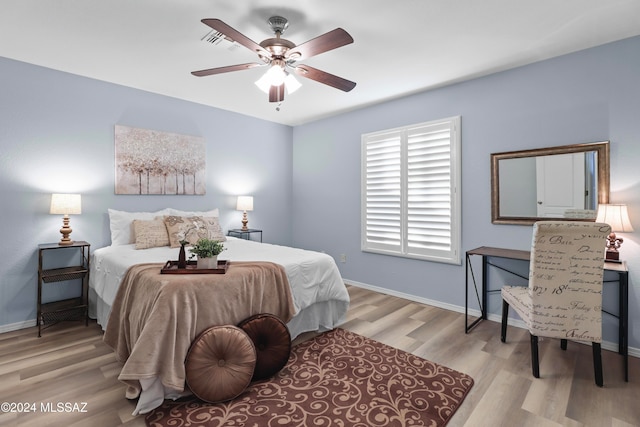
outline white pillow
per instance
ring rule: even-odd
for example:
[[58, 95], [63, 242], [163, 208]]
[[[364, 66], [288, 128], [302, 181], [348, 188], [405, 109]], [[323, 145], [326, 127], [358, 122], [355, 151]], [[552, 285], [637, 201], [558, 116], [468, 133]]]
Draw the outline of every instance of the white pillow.
[[120, 211], [112, 209], [108, 209], [108, 212], [110, 221], [111, 243], [112, 246], [127, 245], [135, 242], [134, 237], [136, 236], [132, 232], [133, 224], [133, 220], [151, 220], [158, 216], [170, 215], [170, 209], [168, 208], [155, 212], [130, 212]]
[[208, 211], [183, 211], [171, 208], [167, 209], [171, 212], [165, 215], [188, 217], [200, 216], [198, 217], [214, 217], [219, 218], [219, 210], [218, 208]]

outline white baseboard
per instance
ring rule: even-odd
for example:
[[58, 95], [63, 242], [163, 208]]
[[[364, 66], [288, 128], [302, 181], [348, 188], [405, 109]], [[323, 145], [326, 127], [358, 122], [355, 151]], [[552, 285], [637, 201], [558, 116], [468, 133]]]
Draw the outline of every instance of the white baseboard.
[[[347, 284], [385, 294], [405, 299], [419, 303], [436, 307], [464, 314], [465, 308], [464, 307], [425, 298], [381, 287], [347, 279], [343, 279]], [[618, 352], [618, 344], [614, 342], [603, 341], [601, 345], [603, 349]], [[522, 320], [518, 319], [509, 318], [507, 323], [511, 326], [526, 329], [526, 325]], [[487, 317], [488, 320], [500, 323], [502, 319], [500, 315], [489, 313]], [[640, 358], [640, 349], [629, 347], [629, 356]], [[474, 317], [480, 317], [481, 314], [479, 310], [468, 309], [468, 314]]]
[[31, 319], [33, 320], [22, 321], [24, 322], [19, 322], [11, 324], [4, 325], [0, 325], [0, 333], [10, 332], [13, 331], [21, 329], [29, 328], [37, 325], [36, 320], [37, 319]]

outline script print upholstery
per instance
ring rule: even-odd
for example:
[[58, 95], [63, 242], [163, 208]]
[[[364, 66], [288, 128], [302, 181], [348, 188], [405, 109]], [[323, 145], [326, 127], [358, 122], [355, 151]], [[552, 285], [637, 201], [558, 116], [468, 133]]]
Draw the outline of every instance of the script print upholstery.
[[534, 224], [528, 288], [506, 286], [502, 288], [502, 297], [519, 315], [526, 324], [532, 335], [599, 343], [602, 339], [602, 287], [605, 238], [611, 232], [608, 224], [567, 221], [543, 221]]

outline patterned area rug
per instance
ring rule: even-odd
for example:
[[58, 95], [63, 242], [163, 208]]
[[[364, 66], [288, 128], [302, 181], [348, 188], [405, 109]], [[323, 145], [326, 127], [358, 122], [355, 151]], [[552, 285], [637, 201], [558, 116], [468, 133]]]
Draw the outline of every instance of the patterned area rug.
[[160, 407], [148, 414], [145, 419], [148, 426], [156, 427], [167, 426], [243, 426], [247, 427], [280, 426], [356, 426], [361, 427], [384, 426], [443, 426], [447, 424], [473, 385], [473, 379], [467, 375], [342, 329], [336, 329], [317, 336], [294, 347], [288, 363], [278, 374], [267, 380], [253, 383], [237, 398], [226, 403], [208, 404], [193, 397], [175, 401], [167, 401]]

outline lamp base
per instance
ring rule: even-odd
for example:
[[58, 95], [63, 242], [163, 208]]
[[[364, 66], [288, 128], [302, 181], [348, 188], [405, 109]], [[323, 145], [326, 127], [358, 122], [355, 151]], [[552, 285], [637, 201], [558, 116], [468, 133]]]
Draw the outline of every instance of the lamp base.
[[248, 231], [248, 225], [247, 227], [248, 221], [247, 212], [245, 211], [243, 212], [242, 225], [243, 223], [241, 230], [244, 231]]
[[71, 234], [72, 230], [70, 226], [69, 225], [69, 218], [66, 214], [63, 218], [63, 225], [61, 229], [60, 230], [61, 235], [62, 233], [62, 238], [58, 244], [60, 246], [66, 246], [73, 245], [74, 241], [70, 239], [69, 235]]
[[74, 241], [69, 238], [68, 233], [67, 235], [63, 235], [62, 239], [58, 242], [59, 247], [60, 246], [64, 246], [73, 245], [74, 243]]

